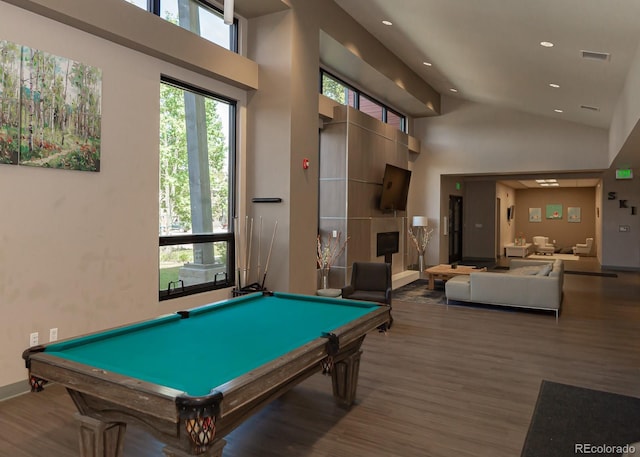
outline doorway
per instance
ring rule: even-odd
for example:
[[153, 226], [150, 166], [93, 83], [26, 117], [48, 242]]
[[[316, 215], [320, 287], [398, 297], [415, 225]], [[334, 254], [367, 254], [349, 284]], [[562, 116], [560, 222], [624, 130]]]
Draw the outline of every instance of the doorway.
[[501, 219], [500, 215], [502, 214], [501, 199], [498, 197], [496, 200], [496, 238], [495, 242], [496, 248], [496, 258], [498, 259], [502, 256], [501, 227]]
[[462, 217], [463, 213], [463, 198], [459, 196], [450, 195], [449, 200], [449, 220], [448, 224], [449, 236], [449, 263], [451, 263], [462, 261], [463, 223]]

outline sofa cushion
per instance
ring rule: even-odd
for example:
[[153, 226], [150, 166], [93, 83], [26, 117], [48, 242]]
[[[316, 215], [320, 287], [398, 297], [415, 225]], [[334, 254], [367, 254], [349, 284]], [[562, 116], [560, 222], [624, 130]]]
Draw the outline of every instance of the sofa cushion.
[[542, 270], [542, 266], [523, 266], [525, 267], [520, 267], [508, 270], [508, 274], [517, 275], [536, 275]]
[[447, 300], [452, 300], [469, 301], [471, 296], [470, 289], [470, 275], [457, 275], [445, 282], [445, 293]]

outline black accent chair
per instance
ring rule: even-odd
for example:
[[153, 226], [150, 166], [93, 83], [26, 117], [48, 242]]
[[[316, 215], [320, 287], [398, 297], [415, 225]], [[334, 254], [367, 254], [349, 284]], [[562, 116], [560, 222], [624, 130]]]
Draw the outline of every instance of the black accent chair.
[[[354, 262], [352, 267], [351, 284], [342, 288], [342, 297], [348, 299], [370, 301], [387, 304], [391, 307], [392, 303], [392, 290], [391, 267], [390, 263], [360, 262]], [[383, 330], [390, 328], [393, 322], [392, 316], [389, 322]]]

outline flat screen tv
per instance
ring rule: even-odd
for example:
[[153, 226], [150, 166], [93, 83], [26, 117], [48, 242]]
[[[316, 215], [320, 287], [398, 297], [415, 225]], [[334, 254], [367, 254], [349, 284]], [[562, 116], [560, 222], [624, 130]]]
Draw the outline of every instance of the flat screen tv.
[[407, 200], [411, 175], [411, 171], [388, 164], [386, 164], [379, 207], [383, 211], [394, 211], [398, 210], [402, 211], [406, 210]]

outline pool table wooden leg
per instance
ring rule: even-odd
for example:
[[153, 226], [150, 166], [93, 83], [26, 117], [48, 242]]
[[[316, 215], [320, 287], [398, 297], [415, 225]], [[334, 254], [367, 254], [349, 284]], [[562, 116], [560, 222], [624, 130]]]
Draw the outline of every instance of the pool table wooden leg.
[[348, 407], [352, 405], [355, 400], [358, 380], [359, 368], [362, 351], [357, 350], [335, 363], [331, 372], [332, 376], [333, 393], [336, 400], [340, 405]]
[[[223, 449], [227, 442], [223, 439], [218, 439], [213, 442], [210, 446], [204, 453], [198, 454], [201, 457], [222, 457]], [[167, 446], [162, 450], [166, 457], [192, 457], [193, 455], [183, 450], [174, 448], [175, 447]]]
[[91, 417], [76, 413], [75, 418], [79, 424], [79, 431], [80, 453], [80, 457], [123, 457], [124, 439], [126, 428], [126, 424], [121, 422], [111, 422], [107, 423]]

